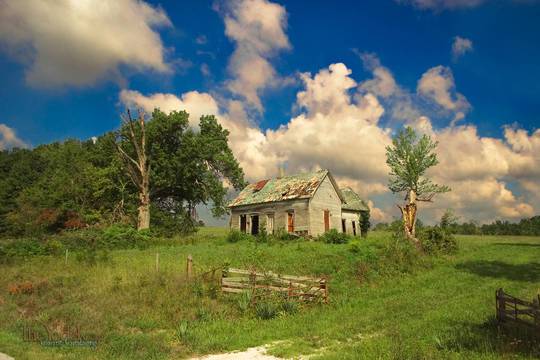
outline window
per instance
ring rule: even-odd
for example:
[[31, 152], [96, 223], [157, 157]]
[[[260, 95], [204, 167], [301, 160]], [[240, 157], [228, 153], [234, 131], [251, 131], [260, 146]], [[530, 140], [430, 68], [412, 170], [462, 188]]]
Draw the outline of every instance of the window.
[[273, 213], [271, 214], [267, 214], [266, 223], [266, 230], [268, 234], [273, 234], [274, 232], [274, 215]]
[[342, 219], [342, 232], [345, 233], [346, 233], [346, 220], [344, 219]]
[[356, 236], [356, 225], [355, 221], [352, 221], [352, 225], [353, 235]]

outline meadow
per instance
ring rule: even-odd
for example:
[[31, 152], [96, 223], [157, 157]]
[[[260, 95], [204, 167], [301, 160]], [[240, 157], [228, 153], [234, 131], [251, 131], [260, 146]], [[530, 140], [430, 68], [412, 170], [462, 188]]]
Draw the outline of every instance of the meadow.
[[[92, 263], [77, 260], [75, 255], [33, 256], [0, 266], [0, 351], [19, 359], [155, 359], [186, 358], [270, 344], [270, 354], [286, 358], [308, 356], [312, 359], [530, 359], [540, 357], [540, 344], [498, 330], [495, 321], [495, 290], [499, 288], [524, 299], [530, 299], [540, 292], [540, 238], [511, 236], [458, 236], [459, 250], [453, 255], [415, 257], [410, 251], [403, 251], [387, 232], [373, 232], [356, 244], [330, 244], [300, 240], [260, 242], [244, 240], [233, 243], [226, 242], [226, 229], [203, 228], [195, 235], [157, 243], [145, 249], [113, 250], [107, 256]], [[292, 275], [329, 275], [330, 304], [300, 304], [285, 310], [280, 307], [270, 319], [262, 318], [256, 308], [246, 306], [241, 295], [221, 294], [215, 282], [200, 279], [186, 280], [186, 258], [192, 254], [195, 274], [202, 274], [224, 265], [241, 268], [254, 268]], [[95, 346], [71, 344], [55, 346], [24, 340], [24, 331], [29, 328], [43, 335], [44, 329], [69, 338], [75, 332], [83, 338], [96, 341]], [[159, 254], [159, 271], [156, 267], [156, 254]]]

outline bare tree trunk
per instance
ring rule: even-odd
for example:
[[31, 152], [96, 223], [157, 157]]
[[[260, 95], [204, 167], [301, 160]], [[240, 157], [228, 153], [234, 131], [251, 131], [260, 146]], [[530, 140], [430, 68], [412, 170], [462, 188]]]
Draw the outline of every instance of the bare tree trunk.
[[146, 179], [143, 183], [139, 194], [140, 204], [138, 210], [138, 230], [149, 229], [150, 227], [150, 198], [149, 189], [148, 174], [146, 171], [145, 175]]
[[417, 250], [422, 251], [422, 245], [420, 241], [416, 238], [416, 225], [417, 205], [416, 194], [412, 189], [408, 196], [408, 203], [404, 207], [398, 206], [402, 214], [403, 223], [405, 236], [416, 248]]
[[[140, 111], [137, 121], [133, 119], [128, 109], [127, 116], [122, 116], [122, 120], [128, 131], [126, 134], [120, 133], [121, 140], [128, 140], [135, 150], [136, 159], [128, 154], [117, 141], [117, 148], [121, 157], [124, 161], [128, 175], [139, 191], [139, 200], [137, 229], [141, 230], [150, 228], [150, 183], [149, 179], [150, 169], [150, 164], [146, 150], [146, 137], [144, 117]], [[137, 123], [141, 134], [138, 134], [135, 127]]]

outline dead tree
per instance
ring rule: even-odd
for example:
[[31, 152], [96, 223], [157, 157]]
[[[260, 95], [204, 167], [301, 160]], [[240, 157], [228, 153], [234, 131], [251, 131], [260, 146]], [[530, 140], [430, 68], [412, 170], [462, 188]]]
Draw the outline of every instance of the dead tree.
[[133, 119], [128, 109], [127, 113], [121, 116], [122, 122], [122, 126], [117, 135], [116, 147], [125, 167], [127, 173], [129, 177], [138, 190], [139, 194], [139, 200], [137, 230], [149, 229], [150, 225], [150, 164], [149, 157], [147, 153], [147, 144], [144, 113], [139, 110], [137, 119]]

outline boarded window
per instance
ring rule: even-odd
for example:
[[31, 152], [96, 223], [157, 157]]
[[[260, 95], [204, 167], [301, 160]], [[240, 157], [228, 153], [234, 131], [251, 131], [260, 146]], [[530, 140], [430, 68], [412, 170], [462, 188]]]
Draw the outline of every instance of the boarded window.
[[292, 212], [288, 212], [287, 215], [287, 229], [289, 233], [293, 233], [294, 231], [294, 213]]
[[324, 230], [325, 232], [329, 230], [330, 228], [330, 221], [329, 210], [324, 210]]

